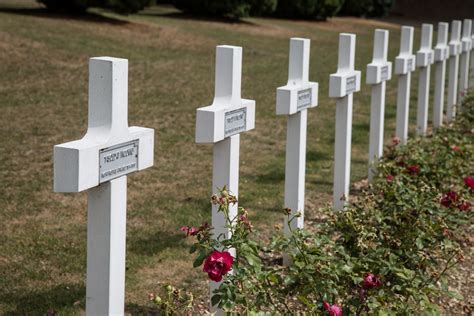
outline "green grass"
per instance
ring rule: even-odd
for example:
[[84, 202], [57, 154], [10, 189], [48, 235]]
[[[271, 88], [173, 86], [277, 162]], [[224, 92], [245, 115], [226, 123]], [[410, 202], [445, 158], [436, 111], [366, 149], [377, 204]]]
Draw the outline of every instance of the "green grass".
[[[340, 18], [325, 22], [296, 21], [252, 18], [238, 24], [183, 18], [168, 7], [155, 7], [136, 15], [120, 17], [97, 11], [92, 16], [72, 19], [66, 16], [54, 16], [37, 9], [35, 2], [26, 0], [9, 0], [0, 5], [0, 155], [2, 162], [0, 175], [0, 315], [42, 315], [52, 308], [61, 315], [82, 314], [85, 302], [86, 194], [57, 194], [52, 192], [52, 145], [83, 137], [87, 124], [88, 57], [107, 55], [129, 59], [129, 124], [155, 128], [155, 167], [129, 177], [127, 225], [127, 281], [126, 298], [127, 310], [132, 313], [146, 313], [147, 293], [157, 290], [160, 282], [170, 282], [179, 286], [190, 286], [201, 294], [207, 294], [206, 276], [197, 269], [192, 270], [192, 259], [186, 253], [188, 242], [177, 229], [184, 224], [197, 224], [210, 218], [209, 198], [211, 189], [212, 146], [194, 144], [196, 108], [210, 104], [213, 98], [215, 45], [223, 44], [243, 46], [242, 97], [256, 100], [256, 129], [241, 136], [240, 204], [248, 208], [257, 227], [267, 232], [282, 221], [280, 211], [283, 201], [286, 118], [275, 116], [275, 89], [287, 82], [289, 36], [306, 37], [312, 39], [310, 80], [320, 82], [319, 106], [309, 111], [307, 153], [306, 212], [307, 219], [317, 217], [317, 208], [329, 201], [332, 187], [335, 101], [328, 98], [328, 77], [336, 71], [339, 32], [357, 33], [356, 68], [363, 71], [362, 92], [355, 94], [351, 181], [366, 178], [367, 170], [370, 88], [365, 83], [365, 66], [371, 61], [373, 29], [381, 27], [391, 30], [389, 57], [393, 61], [399, 49], [399, 26], [368, 20]], [[388, 84], [386, 114], [386, 140], [394, 134], [396, 82], [395, 78]], [[412, 80], [411, 128], [414, 120], [417, 78]], [[418, 49], [418, 30], [415, 44]]]

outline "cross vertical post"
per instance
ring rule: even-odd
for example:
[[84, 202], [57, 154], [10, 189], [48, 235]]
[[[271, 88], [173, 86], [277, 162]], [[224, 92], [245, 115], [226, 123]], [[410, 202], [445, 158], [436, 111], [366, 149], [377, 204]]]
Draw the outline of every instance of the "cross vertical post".
[[461, 31], [461, 21], [456, 20], [451, 22], [451, 33], [449, 45], [450, 53], [449, 65], [448, 86], [447, 105], [446, 114], [448, 123], [452, 121], [456, 114], [457, 97], [458, 93], [458, 87], [459, 57], [462, 48], [460, 39]]
[[435, 87], [433, 105], [433, 128], [437, 129], [442, 126], [443, 116], [443, 112], [445, 96], [445, 83], [446, 65], [446, 61], [449, 57], [448, 34], [449, 24], [441, 21], [438, 25], [438, 32], [437, 43], [434, 49], [434, 57], [436, 70], [435, 73]]
[[458, 103], [461, 109], [463, 99], [468, 90], [469, 70], [470, 51], [471, 51], [473, 43], [472, 42], [472, 34], [471, 36], [472, 28], [472, 20], [466, 18], [463, 22], [462, 39], [461, 37], [462, 52], [460, 56], [460, 66], [459, 97], [460, 99]]
[[[238, 197], [239, 171], [239, 157], [240, 133], [254, 129], [255, 123], [255, 101], [241, 98], [242, 47], [222, 45], [216, 47], [215, 92], [213, 103], [209, 106], [198, 108], [196, 115], [196, 143], [213, 143], [213, 169], [212, 192], [216, 194], [225, 186], [229, 193]], [[226, 220], [223, 214], [218, 212], [218, 205], [212, 205], [212, 216], [213, 238], [226, 239], [231, 238], [231, 231], [226, 225]], [[229, 205], [229, 215], [232, 220], [237, 214], [239, 205], [235, 204]], [[210, 281], [210, 288], [211, 297], [215, 289], [219, 288], [220, 282]], [[218, 315], [222, 315], [223, 311], [212, 305], [210, 310]], [[235, 257], [235, 249], [230, 249], [231, 255]]]
[[418, 135], [426, 135], [426, 133], [428, 122], [428, 105], [429, 99], [430, 77], [430, 72], [431, 64], [434, 62], [432, 46], [432, 41], [433, 25], [429, 24], [422, 24], [421, 41], [420, 49], [416, 55], [416, 65], [420, 68], [419, 76], [418, 95], [417, 118], [417, 126], [416, 130]]
[[371, 63], [367, 65], [367, 76], [366, 78], [367, 84], [372, 85], [371, 98], [370, 123], [369, 156], [369, 163], [368, 178], [371, 182], [376, 171], [376, 164], [378, 159], [382, 157], [383, 153], [384, 127], [385, 97], [386, 81], [391, 79], [392, 73], [392, 63], [387, 61], [389, 34], [388, 30], [376, 29], [374, 35], [373, 59]]
[[54, 146], [54, 192], [79, 192], [87, 190], [88, 196], [86, 310], [87, 315], [124, 315], [125, 275], [125, 266], [127, 177], [128, 173], [145, 169], [153, 166], [154, 129], [128, 126], [128, 61], [124, 59], [102, 57], [89, 59], [89, 104], [87, 133], [82, 139]]
[[349, 196], [350, 174], [351, 148], [353, 96], [354, 92], [360, 91], [361, 71], [354, 71], [356, 35], [345, 33], [340, 33], [339, 38], [338, 67], [336, 74], [330, 74], [329, 92], [329, 97], [336, 98], [336, 117], [335, 140], [334, 169], [333, 198], [333, 210], [342, 210], [348, 201]]
[[472, 23], [471, 36], [471, 41], [473, 44], [471, 47], [470, 56], [470, 83], [469, 87], [474, 87], [474, 27], [474, 23]]
[[[306, 155], [307, 119], [307, 109], [318, 106], [318, 84], [314, 82], [309, 82], [309, 72], [310, 40], [302, 38], [290, 38], [289, 71], [287, 85], [277, 88], [276, 103], [276, 111], [277, 115], [287, 115], [286, 163], [285, 172], [285, 193], [284, 204], [285, 208], [291, 209], [290, 218], [294, 218], [291, 222], [291, 230], [304, 228], [305, 173]], [[290, 228], [286, 219], [284, 221], [284, 232], [286, 236], [290, 236]], [[289, 260], [288, 256], [284, 256], [284, 264], [289, 265]]]
[[408, 135], [409, 113], [410, 90], [411, 80], [411, 73], [415, 68], [415, 55], [413, 55], [413, 39], [414, 27], [402, 26], [401, 33], [400, 53], [395, 60], [395, 74], [399, 75], [398, 80], [397, 102], [396, 125], [396, 135], [400, 140], [400, 144], [404, 145], [407, 143]]

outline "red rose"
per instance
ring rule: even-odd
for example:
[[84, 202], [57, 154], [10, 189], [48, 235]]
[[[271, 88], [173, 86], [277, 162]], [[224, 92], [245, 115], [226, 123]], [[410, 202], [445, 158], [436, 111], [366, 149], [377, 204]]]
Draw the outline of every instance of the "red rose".
[[420, 167], [417, 165], [410, 165], [412, 166], [408, 166], [407, 169], [410, 174], [418, 174], [420, 171]]
[[392, 140], [392, 144], [396, 146], [396, 145], [400, 144], [401, 141], [399, 137], [393, 137]]
[[222, 276], [228, 273], [231, 269], [234, 259], [229, 252], [225, 251], [221, 252], [216, 250], [214, 250], [206, 259], [204, 264], [203, 271], [207, 273], [210, 279], [216, 282], [222, 281]]
[[474, 190], [474, 178], [467, 176], [469, 177], [465, 177], [464, 180], [465, 184], [472, 190]]
[[365, 275], [363, 281], [363, 287], [364, 289], [368, 289], [380, 286], [382, 283], [379, 277], [371, 273], [369, 273]]
[[394, 178], [394, 176], [393, 175], [389, 175], [386, 177], [386, 181], [389, 183], [393, 182]]
[[446, 207], [450, 207], [457, 202], [458, 198], [457, 193], [453, 191], [451, 191], [447, 193], [442, 197], [440, 202], [441, 204], [442, 205]]
[[463, 202], [458, 205], [459, 210], [464, 211], [468, 210], [471, 206], [470, 203], [469, 203], [466, 201]]
[[323, 302], [323, 306], [329, 314], [331, 316], [342, 316], [342, 307], [341, 305], [337, 305], [335, 304], [331, 305], [325, 301]]

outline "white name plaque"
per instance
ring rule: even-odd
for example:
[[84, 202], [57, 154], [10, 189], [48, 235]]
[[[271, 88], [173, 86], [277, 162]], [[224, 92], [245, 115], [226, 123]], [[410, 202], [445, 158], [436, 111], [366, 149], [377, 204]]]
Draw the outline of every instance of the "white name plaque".
[[120, 144], [100, 150], [99, 155], [99, 183], [103, 183], [127, 174], [138, 170], [138, 149], [139, 139]]
[[384, 81], [388, 79], [388, 66], [383, 66], [381, 69], [381, 80]]
[[224, 136], [227, 137], [238, 133], [246, 130], [246, 108], [243, 108], [228, 112], [225, 113]]
[[355, 91], [356, 87], [356, 76], [351, 76], [346, 79], [346, 93], [350, 93]]
[[311, 90], [310, 88], [308, 89], [302, 90], [298, 92], [297, 106], [297, 110], [301, 110], [310, 106], [311, 106]]

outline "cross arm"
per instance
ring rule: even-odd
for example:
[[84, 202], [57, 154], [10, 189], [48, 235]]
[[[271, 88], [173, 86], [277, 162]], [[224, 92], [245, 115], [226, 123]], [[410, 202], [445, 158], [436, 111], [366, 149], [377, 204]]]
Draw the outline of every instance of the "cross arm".
[[434, 59], [437, 63], [438, 62], [445, 60], [449, 58], [449, 54], [448, 37], [449, 24], [444, 22], [440, 22], [438, 25], [438, 34], [437, 43], [434, 49]]
[[291, 38], [290, 43], [289, 66], [289, 73], [287, 85], [277, 88], [276, 105], [276, 109], [277, 115], [289, 115], [294, 114], [301, 110], [317, 106], [318, 102], [318, 83], [308, 81], [309, 73], [310, 40], [301, 38]]
[[432, 43], [433, 25], [429, 24], [422, 24], [421, 41], [421, 45], [419, 50], [416, 55], [416, 67], [426, 67], [434, 62], [434, 57], [433, 59], [434, 52], [432, 49]]
[[354, 92], [360, 91], [361, 72], [354, 70], [355, 50], [356, 36], [353, 34], [341, 33], [339, 37], [338, 69], [336, 73], [330, 75], [329, 90], [329, 97], [335, 98], [344, 97]]
[[469, 52], [472, 48], [472, 39], [471, 35], [472, 29], [472, 20], [470, 19], [465, 19], [463, 23], [463, 35], [461, 40], [462, 44], [462, 52]]
[[400, 75], [404, 75], [410, 72], [414, 71], [415, 67], [416, 58], [414, 54], [412, 53], [414, 28], [407, 26], [403, 26], [401, 30], [401, 37], [400, 54], [396, 57], [395, 62], [395, 74]]
[[387, 30], [377, 29], [374, 34], [374, 42], [373, 59], [371, 63], [367, 65], [367, 69], [366, 84], [378, 84], [384, 81], [390, 80], [392, 75], [392, 63], [387, 60], [388, 47], [389, 37], [389, 33]]
[[449, 52], [450, 56], [456, 56], [460, 54], [462, 50], [462, 45], [460, 40], [461, 32], [461, 21], [457, 20], [453, 20], [451, 26], [451, 35], [449, 45]]

